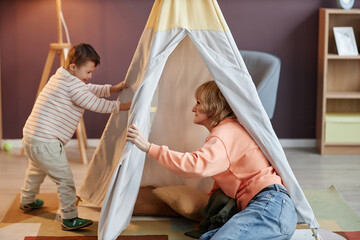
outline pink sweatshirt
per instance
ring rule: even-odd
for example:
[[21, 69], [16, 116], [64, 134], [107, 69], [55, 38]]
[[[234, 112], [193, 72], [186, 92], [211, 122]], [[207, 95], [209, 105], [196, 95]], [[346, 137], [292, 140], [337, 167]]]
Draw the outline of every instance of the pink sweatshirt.
[[274, 169], [270, 164], [258, 146], [243, 127], [240, 125], [236, 119], [225, 119], [215, 127], [207, 138], [203, 147], [196, 151], [191, 153], [188, 152], [184, 153], [169, 150], [167, 146], [159, 146], [152, 143], [147, 155], [157, 160], [162, 165], [174, 173], [184, 177], [211, 177], [215, 180], [213, 192], [216, 188], [220, 187], [226, 195], [237, 200], [237, 205], [239, 210], [243, 210], [254, 196], [265, 187], [274, 184], [278, 184], [282, 185], [281, 177], [277, 175]]

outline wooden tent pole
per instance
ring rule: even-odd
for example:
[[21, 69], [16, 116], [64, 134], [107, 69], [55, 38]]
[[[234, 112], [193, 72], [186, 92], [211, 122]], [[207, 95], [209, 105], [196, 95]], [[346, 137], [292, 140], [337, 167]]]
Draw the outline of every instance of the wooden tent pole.
[[61, 0], [56, 0], [57, 10], [57, 21], [58, 37], [58, 43], [63, 43], [62, 36], [62, 30], [61, 13]]

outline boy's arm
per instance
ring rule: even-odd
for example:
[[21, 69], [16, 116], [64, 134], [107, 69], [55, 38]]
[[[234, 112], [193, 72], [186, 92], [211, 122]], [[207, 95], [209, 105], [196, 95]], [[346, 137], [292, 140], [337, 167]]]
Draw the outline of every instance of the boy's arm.
[[124, 107], [124, 104], [122, 104], [118, 101], [110, 101], [99, 97], [90, 91], [88, 87], [84, 83], [79, 81], [75, 84], [71, 86], [70, 93], [70, 97], [73, 103], [78, 106], [87, 109], [91, 111], [102, 113], [115, 113], [120, 111], [121, 110], [129, 110]]
[[108, 84], [102, 85], [93, 84], [89, 83], [90, 84], [86, 84], [90, 92], [91, 92], [98, 97], [109, 97], [111, 92], [111, 88], [112, 86]]
[[109, 94], [121, 92], [123, 88], [128, 88], [128, 85], [124, 82], [126, 81], [123, 81], [118, 84], [113, 86], [108, 84], [103, 85], [91, 84], [92, 83], [87, 84], [88, 87], [90, 91], [91, 92], [97, 96], [100, 97], [108, 97], [111, 95]]
[[110, 87], [110, 91], [111, 95], [113, 93], [117, 93], [122, 91], [122, 89], [130, 87], [125, 83], [125, 80], [116, 85]]

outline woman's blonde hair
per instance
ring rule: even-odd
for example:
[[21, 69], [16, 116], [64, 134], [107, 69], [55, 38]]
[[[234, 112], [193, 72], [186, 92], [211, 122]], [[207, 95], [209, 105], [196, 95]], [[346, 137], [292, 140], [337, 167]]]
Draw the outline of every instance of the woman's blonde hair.
[[201, 102], [201, 106], [199, 110], [201, 112], [207, 114], [209, 118], [213, 119], [213, 126], [218, 125], [223, 119], [228, 118], [236, 118], [236, 117], [231, 108], [227, 102], [225, 98], [216, 84], [215, 81], [209, 81], [204, 83], [197, 88], [195, 92], [195, 98]]

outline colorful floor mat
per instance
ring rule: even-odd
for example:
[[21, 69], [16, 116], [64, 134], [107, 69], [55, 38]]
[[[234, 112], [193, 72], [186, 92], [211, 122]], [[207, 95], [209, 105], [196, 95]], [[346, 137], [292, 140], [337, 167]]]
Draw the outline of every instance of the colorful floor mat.
[[[64, 237], [57, 237], [41, 236], [37, 236], [35, 237], [25, 237], [25, 239], [23, 240], [97, 240], [97, 237], [95, 236], [80, 236], [74, 237], [76, 236]], [[120, 236], [116, 239], [119, 240], [168, 240], [168, 237], [165, 235], [144, 235], [142, 236]]]
[[355, 231], [353, 232], [335, 232], [339, 235], [343, 237], [348, 240], [360, 240], [360, 231]]
[[[19, 195], [17, 195], [0, 223], [0, 239], [5, 240], [24, 240], [63, 239], [67, 240], [74, 239], [81, 239], [85, 240], [96, 239], [100, 209], [85, 203], [79, 205], [79, 217], [88, 218], [93, 220], [94, 224], [89, 227], [75, 231], [62, 231], [60, 226], [59, 217], [57, 213], [58, 205], [57, 193], [49, 193], [47, 194], [39, 194], [38, 198], [43, 199], [45, 203], [43, 208], [26, 212], [19, 209]], [[314, 211], [316, 217], [321, 227], [325, 231], [321, 234], [331, 236], [323, 240], [329, 239], [334, 240], [341, 239], [356, 240], [360, 239], [360, 218], [339, 194], [333, 186], [327, 189], [305, 190], [305, 194]], [[142, 240], [144, 236], [150, 236], [156, 238], [145, 238], [151, 240], [159, 239], [180, 240], [188, 240], [193, 238], [184, 237], [184, 232], [192, 230], [198, 227], [197, 223], [181, 218], [169, 218], [134, 217], [129, 225], [123, 232], [118, 240], [133, 240], [137, 239]], [[306, 226], [298, 225], [297, 230], [292, 240], [302, 240], [313, 239], [311, 232]]]
[[327, 189], [303, 190], [308, 200], [321, 227], [321, 228], [332, 231], [360, 231], [360, 216], [348, 205], [344, 199], [338, 192], [334, 186], [332, 186]]

